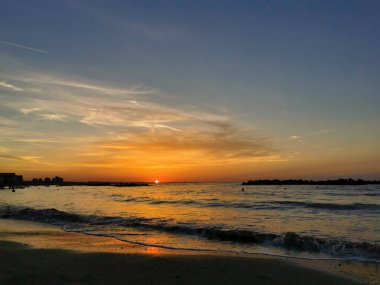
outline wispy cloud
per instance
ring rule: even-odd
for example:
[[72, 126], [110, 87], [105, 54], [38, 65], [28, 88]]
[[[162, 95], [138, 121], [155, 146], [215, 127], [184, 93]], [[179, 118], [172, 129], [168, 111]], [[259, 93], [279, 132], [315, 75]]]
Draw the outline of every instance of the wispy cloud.
[[23, 89], [16, 86], [12, 84], [4, 82], [5, 81], [0, 81], [0, 87], [12, 90], [12, 91], [16, 91], [19, 92], [23, 91]]
[[24, 114], [26, 115], [30, 113], [35, 112], [42, 110], [41, 108], [36, 107], [34, 108], [21, 108], [20, 111]]
[[84, 81], [72, 80], [65, 78], [49, 75], [38, 73], [32, 73], [34, 74], [22, 75], [16, 79], [25, 83], [33, 84], [39, 86], [43, 86], [44, 88], [48, 88], [48, 86], [57, 86], [76, 89], [82, 89], [90, 91], [95, 91], [99, 93], [111, 95], [142, 95], [153, 94], [158, 91], [155, 89], [149, 88], [145, 88], [141, 86], [134, 86], [127, 88], [117, 88], [108, 86], [85, 82]]
[[32, 108], [21, 108], [19, 111], [25, 115], [28, 116], [32, 116], [39, 117], [44, 120], [53, 121], [65, 121], [67, 117], [68, 116], [63, 114], [51, 113], [51, 111], [47, 108], [34, 107]]
[[21, 48], [29, 50], [40, 53], [47, 53], [47, 51], [26, 46], [14, 43], [4, 41], [0, 41], [1, 44], [3, 44], [16, 47], [19, 48]]
[[41, 157], [27, 156], [17, 156], [13, 155], [3, 154], [0, 153], [0, 158], [14, 160], [37, 163], [40, 161], [38, 159]]
[[307, 134], [310, 136], [312, 136], [324, 134], [329, 132], [331, 130], [325, 129], [317, 131], [309, 133]]
[[293, 142], [302, 143], [303, 141], [303, 137], [299, 135], [292, 135], [288, 137], [285, 141], [286, 142]]
[[301, 137], [297, 135], [293, 135], [288, 138], [292, 140], [297, 140], [301, 139]]
[[40, 114], [40, 118], [41, 116], [44, 120], [55, 121], [59, 121], [64, 122], [66, 120], [66, 116], [61, 114]]
[[[14, 119], [19, 124], [5, 133], [8, 142], [3, 146], [24, 151], [22, 156], [12, 156], [8, 153], [3, 155], [10, 159], [32, 161], [31, 157], [42, 157], [37, 160], [55, 167], [74, 164], [86, 167], [93, 166], [113, 168], [130, 166], [132, 161], [134, 166], [151, 168], [174, 165], [194, 166], [219, 165], [266, 160], [273, 161], [281, 161], [287, 158], [273, 149], [271, 140], [253, 131], [241, 127], [227, 112], [215, 113], [205, 110], [196, 109], [192, 106], [177, 105], [166, 99], [151, 101], [154, 97], [140, 96], [144, 94], [155, 94], [155, 89], [143, 87], [120, 88], [78, 79], [73, 80], [55, 75], [33, 74], [13, 77], [15, 82], [19, 81], [24, 90], [22, 97], [9, 96], [10, 100], [5, 100], [6, 107], [13, 110], [19, 116]], [[60, 152], [55, 152], [59, 141], [65, 142], [60, 145]]]
[[166, 129], [161, 129], [151, 133], [147, 132], [131, 135], [127, 133], [120, 135], [118, 139], [114, 140], [110, 139], [96, 144], [108, 152], [109, 157], [120, 162], [133, 160], [139, 157], [150, 157], [143, 162], [150, 165], [160, 165], [168, 163], [173, 163], [173, 165], [210, 165], [227, 164], [246, 161], [254, 161], [260, 158], [279, 156], [271, 148], [271, 143], [267, 138], [254, 137], [253, 134], [241, 132], [238, 128], [230, 127], [234, 129], [226, 134], [220, 129], [201, 132], [197, 130], [186, 130], [182, 132], [177, 132]]

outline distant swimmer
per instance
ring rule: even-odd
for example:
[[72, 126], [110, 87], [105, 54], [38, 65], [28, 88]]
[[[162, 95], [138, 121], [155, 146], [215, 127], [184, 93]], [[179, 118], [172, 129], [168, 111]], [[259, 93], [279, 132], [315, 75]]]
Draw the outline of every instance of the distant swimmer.
[[241, 191], [245, 191], [244, 187], [243, 189], [242, 187]]

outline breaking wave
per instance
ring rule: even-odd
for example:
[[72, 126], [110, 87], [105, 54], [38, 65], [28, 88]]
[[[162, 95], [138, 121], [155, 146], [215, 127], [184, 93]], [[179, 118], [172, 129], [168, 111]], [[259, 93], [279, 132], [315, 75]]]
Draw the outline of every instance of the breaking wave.
[[[344, 240], [312, 237], [292, 232], [288, 232], [280, 234], [260, 232], [246, 229], [232, 229], [226, 228], [220, 225], [210, 225], [206, 226], [188, 223], [179, 223], [172, 219], [152, 219], [141, 217], [115, 217], [91, 215], [83, 215], [61, 211], [52, 208], [48, 209], [37, 209], [6, 206], [0, 208], [0, 218], [7, 218], [45, 222], [52, 224], [59, 225], [64, 228], [74, 228], [78, 231], [89, 234], [92, 234], [88, 230], [89, 227], [109, 226], [125, 228], [136, 228], [159, 231], [181, 235], [195, 235], [206, 239], [249, 244], [258, 244], [266, 246], [272, 246], [301, 251], [321, 252], [330, 254], [334, 256], [362, 256], [380, 261], [380, 245], [375, 243], [367, 242], [357, 242]], [[362, 207], [361, 204], [353, 204], [357, 207]]]

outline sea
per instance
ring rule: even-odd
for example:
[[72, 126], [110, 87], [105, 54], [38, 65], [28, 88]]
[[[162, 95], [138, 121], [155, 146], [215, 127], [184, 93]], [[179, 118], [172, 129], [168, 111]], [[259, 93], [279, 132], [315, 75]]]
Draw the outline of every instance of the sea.
[[239, 183], [160, 183], [156, 185], [133, 187], [97, 186], [35, 186], [13, 191], [6, 189], [0, 190], [0, 218], [6, 218], [44, 222], [60, 226], [64, 231], [81, 233], [89, 235], [106, 236], [122, 241], [149, 246], [189, 251], [232, 252], [247, 254], [282, 256], [290, 258], [359, 260], [380, 263], [380, 185], [340, 186], [290, 185], [262, 186], [247, 185], [243, 186]]

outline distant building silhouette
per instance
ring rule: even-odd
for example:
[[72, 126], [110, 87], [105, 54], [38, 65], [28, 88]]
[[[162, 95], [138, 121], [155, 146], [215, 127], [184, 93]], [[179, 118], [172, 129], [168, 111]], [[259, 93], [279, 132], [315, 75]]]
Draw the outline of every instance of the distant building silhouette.
[[23, 176], [21, 175], [17, 175], [14, 173], [0, 173], [0, 188], [9, 187], [9, 188], [14, 187], [21, 186], [23, 183]]
[[56, 176], [51, 180], [53, 181], [51, 181], [53, 185], [63, 185], [64, 181], [63, 178]]
[[64, 183], [64, 179], [58, 176], [53, 177], [55, 178], [51, 178], [47, 177], [43, 179], [41, 178], [34, 178], [29, 182], [27, 183], [30, 185], [63, 185]]

